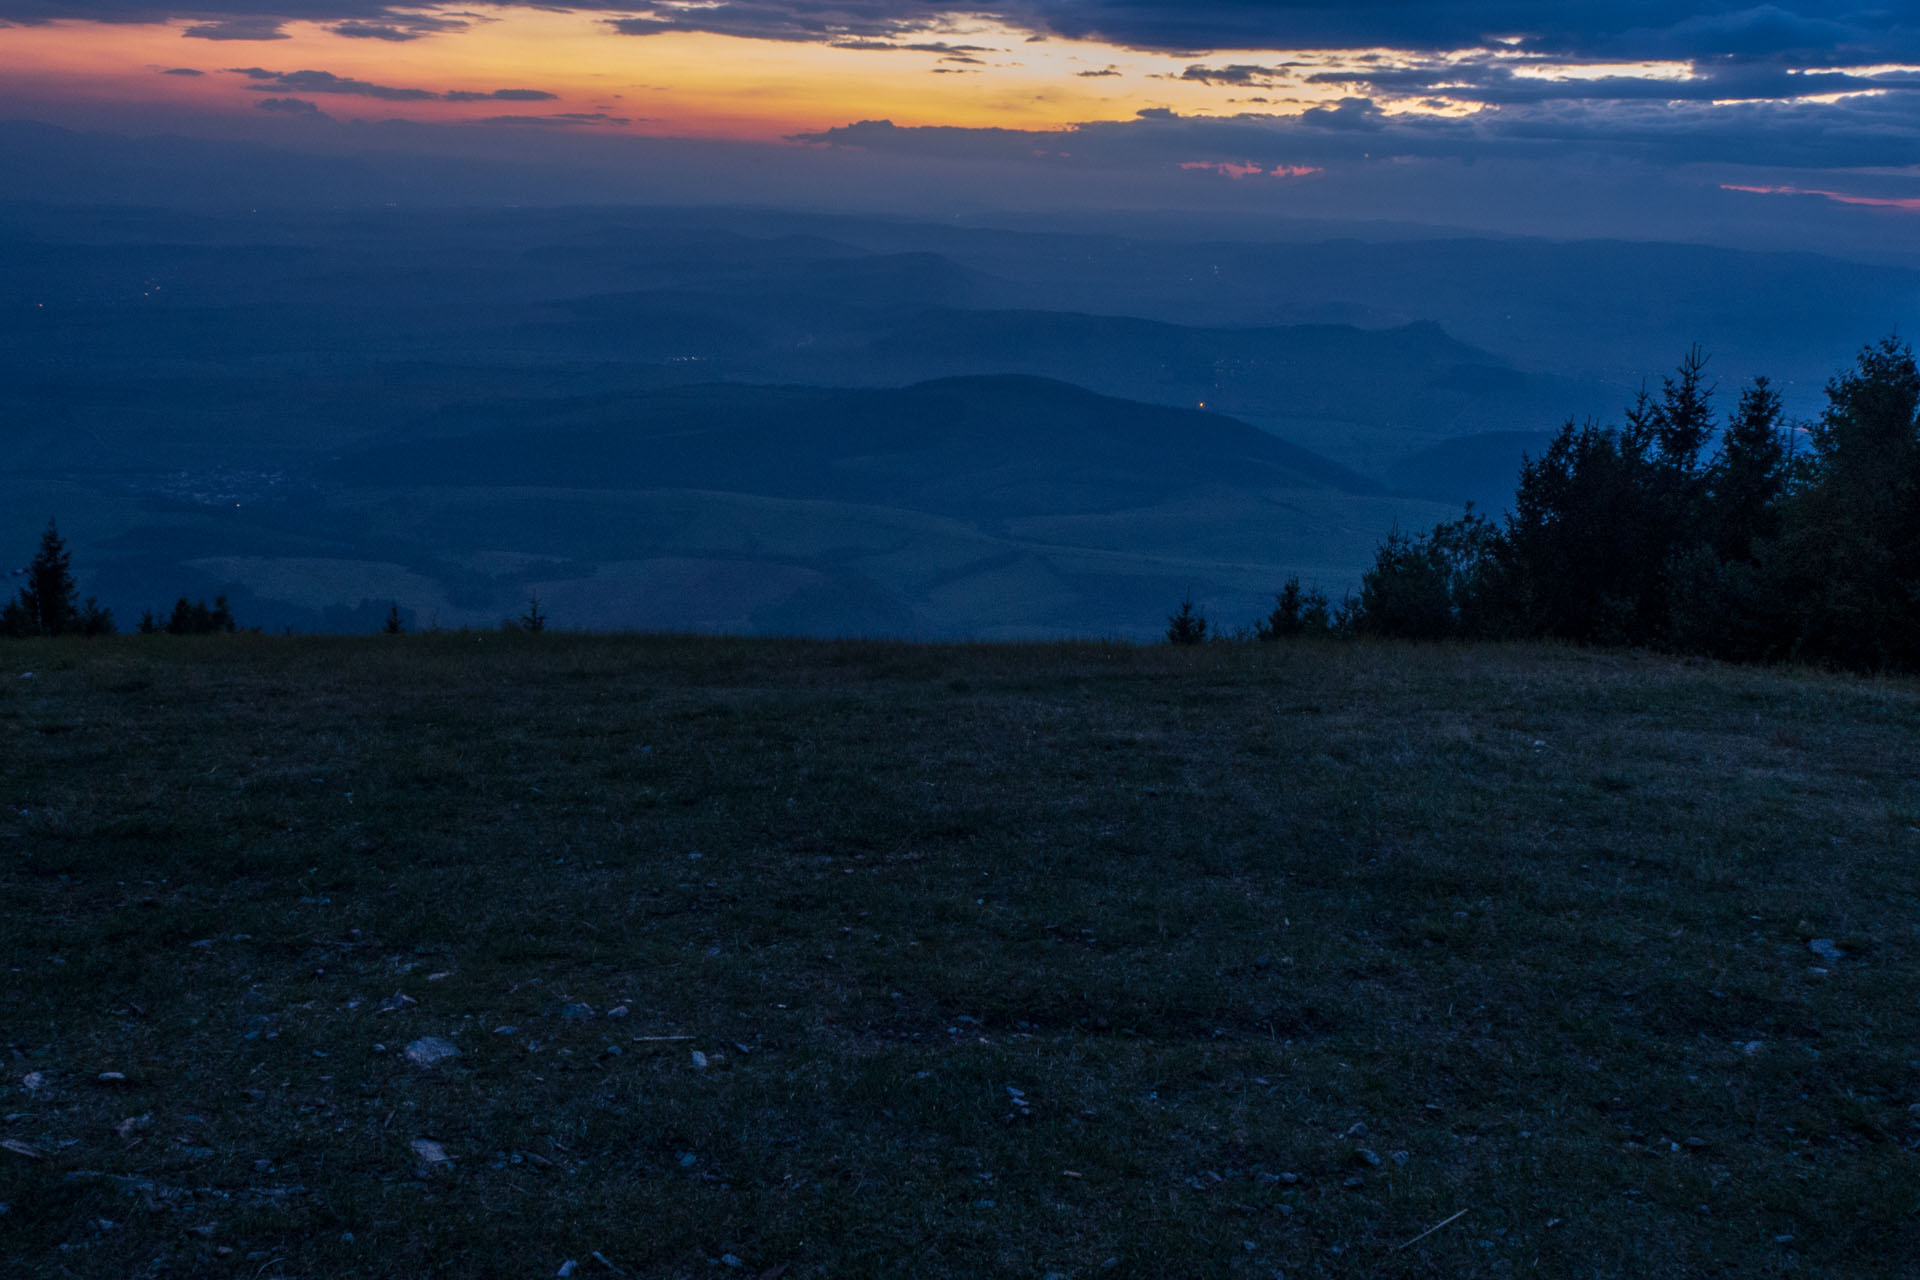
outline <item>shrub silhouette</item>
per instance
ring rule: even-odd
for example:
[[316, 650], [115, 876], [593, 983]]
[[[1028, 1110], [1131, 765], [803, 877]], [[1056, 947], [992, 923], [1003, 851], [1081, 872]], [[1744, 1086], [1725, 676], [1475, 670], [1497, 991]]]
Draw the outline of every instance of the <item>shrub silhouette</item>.
[[1317, 588], [1303, 591], [1298, 575], [1289, 578], [1275, 598], [1275, 607], [1266, 618], [1257, 623], [1255, 633], [1260, 641], [1273, 641], [1307, 635], [1326, 634], [1333, 626], [1330, 604], [1324, 593]]
[[192, 635], [234, 633], [238, 628], [225, 595], [219, 595], [210, 609], [204, 600], [191, 603], [185, 596], [178, 599], [162, 630], [169, 635]]

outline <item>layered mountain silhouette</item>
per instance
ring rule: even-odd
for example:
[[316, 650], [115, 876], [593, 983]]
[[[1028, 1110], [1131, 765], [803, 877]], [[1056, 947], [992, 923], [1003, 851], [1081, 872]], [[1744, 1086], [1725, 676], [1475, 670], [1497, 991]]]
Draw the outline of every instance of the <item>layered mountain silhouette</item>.
[[359, 485], [703, 490], [893, 507], [976, 521], [1105, 512], [1154, 505], [1190, 489], [1319, 489], [1377, 495], [1384, 487], [1301, 447], [1222, 415], [1111, 398], [1056, 381], [1024, 375], [942, 379], [886, 390], [716, 384], [496, 410], [507, 422], [458, 437], [410, 441], [355, 453], [334, 466], [333, 478]]

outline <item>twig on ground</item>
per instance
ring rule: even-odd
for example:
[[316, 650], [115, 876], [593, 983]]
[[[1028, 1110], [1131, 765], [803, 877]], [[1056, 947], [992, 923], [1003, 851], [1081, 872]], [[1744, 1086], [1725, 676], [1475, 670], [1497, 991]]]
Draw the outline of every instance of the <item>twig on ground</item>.
[[1404, 1250], [1432, 1235], [1465, 1215], [1470, 1210], [1464, 1209], [1442, 1221], [1410, 1240], [1393, 1248], [1390, 1252], [1399, 1252]]

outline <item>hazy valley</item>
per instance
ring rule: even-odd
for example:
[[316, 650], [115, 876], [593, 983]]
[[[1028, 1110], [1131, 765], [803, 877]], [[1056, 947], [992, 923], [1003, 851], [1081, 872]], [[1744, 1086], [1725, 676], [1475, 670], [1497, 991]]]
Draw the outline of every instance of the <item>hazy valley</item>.
[[1386, 532], [1505, 504], [1520, 457], [1568, 417], [1615, 416], [1641, 377], [1696, 339], [1713, 347], [1722, 382], [1770, 371], [1801, 412], [1854, 345], [1920, 313], [1920, 274], [1790, 255], [1628, 243], [1377, 239], [1213, 243], [728, 210], [171, 214], [12, 208], [0, 214], [1, 533], [23, 559], [49, 515], [74, 538], [84, 587], [127, 616], [182, 595], [230, 594], [245, 622], [277, 630], [369, 630], [394, 602], [416, 626], [490, 625], [538, 593], [558, 626], [937, 637], [1155, 634], [1169, 605], [1189, 593], [1229, 626], [1250, 621], [1288, 575], [1343, 594]]

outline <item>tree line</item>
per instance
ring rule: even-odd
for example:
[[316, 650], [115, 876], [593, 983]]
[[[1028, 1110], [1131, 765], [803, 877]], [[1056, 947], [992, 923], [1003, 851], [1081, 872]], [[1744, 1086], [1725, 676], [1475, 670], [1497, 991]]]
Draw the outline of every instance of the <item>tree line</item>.
[[[50, 520], [33, 560], [24, 572], [25, 582], [13, 599], [0, 606], [0, 637], [10, 638], [111, 636], [119, 629], [112, 611], [90, 596], [81, 602], [71, 566], [71, 556], [54, 520]], [[135, 630], [142, 635], [193, 635], [235, 633], [241, 630], [225, 595], [218, 595], [212, 605], [181, 596], [168, 614], [157, 615], [150, 609], [144, 610]], [[501, 621], [506, 631], [544, 632], [549, 619], [536, 592], [521, 615]], [[397, 602], [392, 604], [381, 629], [386, 634], [403, 634], [407, 629]]]
[[[1513, 507], [1501, 523], [1474, 512], [1413, 536], [1394, 530], [1379, 546], [1358, 592], [1337, 604], [1291, 579], [1251, 635], [1267, 640], [1305, 634], [1386, 636], [1416, 639], [1557, 639], [1592, 645], [1649, 647], [1745, 662], [1801, 660], [1865, 669], [1920, 670], [1920, 372], [1910, 345], [1892, 337], [1861, 350], [1853, 366], [1828, 381], [1825, 406], [1815, 422], [1790, 424], [1768, 379], [1756, 378], [1722, 422], [1704, 355], [1696, 346], [1655, 392], [1643, 389], [1618, 426], [1567, 422], [1540, 456], [1523, 462]], [[1167, 622], [1170, 642], [1206, 641], [1209, 623], [1187, 601]]]
[[[71, 556], [54, 520], [50, 520], [37, 552], [24, 574], [26, 581], [13, 599], [0, 606], [0, 636], [15, 638], [75, 636], [90, 637], [113, 635], [118, 630], [113, 613], [91, 596], [81, 601], [71, 567]], [[136, 627], [141, 634], [189, 634], [230, 633], [239, 630], [225, 596], [219, 596], [213, 605], [181, 597], [163, 619], [147, 609]]]

